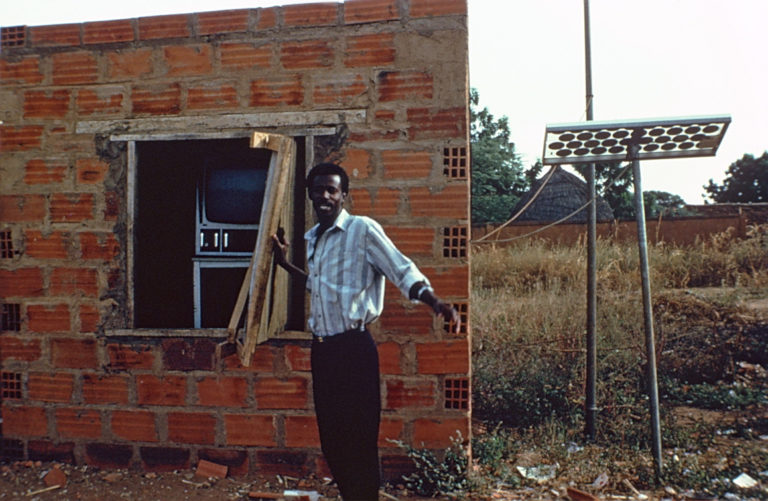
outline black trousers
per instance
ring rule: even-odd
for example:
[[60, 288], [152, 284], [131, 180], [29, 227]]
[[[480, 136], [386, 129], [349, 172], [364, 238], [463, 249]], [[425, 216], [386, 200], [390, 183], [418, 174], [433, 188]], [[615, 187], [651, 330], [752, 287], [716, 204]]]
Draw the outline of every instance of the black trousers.
[[380, 477], [378, 450], [378, 437], [381, 408], [379, 365], [376, 345], [368, 330], [346, 332], [318, 341], [313, 341], [311, 355], [314, 401], [322, 450], [334, 478], [345, 501], [378, 500]]

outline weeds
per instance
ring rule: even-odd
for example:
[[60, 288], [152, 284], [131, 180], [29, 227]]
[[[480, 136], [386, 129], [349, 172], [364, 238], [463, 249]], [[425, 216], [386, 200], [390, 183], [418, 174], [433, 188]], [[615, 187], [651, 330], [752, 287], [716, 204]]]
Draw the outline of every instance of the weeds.
[[[520, 481], [510, 465], [532, 456], [542, 464], [567, 464], [571, 481], [589, 483], [605, 470], [617, 485], [623, 480], [642, 487], [653, 484], [645, 368], [644, 331], [636, 246], [600, 240], [597, 245], [598, 279], [598, 436], [595, 444], [573, 446], [583, 442], [585, 302], [586, 265], [583, 247], [558, 247], [535, 240], [506, 248], [477, 248], [472, 259], [473, 391], [473, 414], [492, 430], [473, 437], [474, 461], [485, 473], [510, 485]], [[741, 457], [729, 449], [724, 459], [713, 457], [720, 451], [718, 422], [683, 421], [674, 406], [683, 405], [709, 412], [736, 412], [740, 417], [733, 422], [734, 438], [753, 439], [768, 426], [759, 416], [767, 403], [768, 377], [749, 376], [739, 372], [746, 362], [761, 370], [768, 362], [768, 325], [740, 304], [744, 296], [765, 298], [768, 281], [768, 225], [751, 227], [745, 240], [728, 231], [686, 248], [661, 244], [650, 247], [650, 261], [665, 454], [665, 479], [671, 485], [721, 494], [729, 490], [729, 479], [754, 464], [753, 474], [763, 470], [768, 454], [762, 449], [739, 449]]]

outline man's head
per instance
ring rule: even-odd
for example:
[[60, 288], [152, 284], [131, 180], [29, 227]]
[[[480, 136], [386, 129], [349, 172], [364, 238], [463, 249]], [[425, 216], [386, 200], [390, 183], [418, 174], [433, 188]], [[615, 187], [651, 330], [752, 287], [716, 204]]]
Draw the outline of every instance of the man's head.
[[348, 190], [349, 181], [346, 172], [339, 165], [328, 163], [323, 163], [312, 168], [307, 177], [307, 189], [320, 225], [329, 228], [335, 221], [342, 209]]

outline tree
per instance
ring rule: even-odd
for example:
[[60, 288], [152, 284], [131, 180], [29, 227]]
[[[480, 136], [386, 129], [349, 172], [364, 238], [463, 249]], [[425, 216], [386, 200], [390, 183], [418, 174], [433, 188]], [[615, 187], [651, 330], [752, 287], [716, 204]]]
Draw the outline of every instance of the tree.
[[507, 116], [496, 119], [486, 107], [478, 111], [479, 95], [477, 89], [470, 89], [470, 105], [471, 125], [470, 129], [471, 151], [471, 163], [472, 199], [471, 206], [473, 222], [482, 223], [507, 221], [512, 208], [530, 184], [529, 177], [525, 177], [521, 160], [515, 150], [515, 145], [510, 139], [510, 131]]
[[745, 203], [756, 202], [768, 202], [768, 151], [758, 158], [750, 154], [746, 154], [740, 159], [731, 164], [726, 172], [726, 177], [721, 185], [715, 184], [711, 178], [709, 184], [704, 187], [710, 198], [716, 203], [741, 202]]
[[[595, 165], [595, 186], [597, 195], [603, 198], [611, 207], [616, 219], [629, 219], [634, 218], [634, 212], [633, 195], [631, 189], [633, 180], [631, 172], [625, 172], [623, 176], [617, 177], [622, 171], [622, 165], [618, 162], [602, 162]], [[573, 166], [582, 176], [586, 181], [588, 164], [577, 164]]]
[[643, 196], [646, 218], [657, 218], [661, 215], [662, 217], [691, 215], [691, 213], [685, 209], [686, 202], [680, 196], [662, 191], [651, 190], [643, 192]]

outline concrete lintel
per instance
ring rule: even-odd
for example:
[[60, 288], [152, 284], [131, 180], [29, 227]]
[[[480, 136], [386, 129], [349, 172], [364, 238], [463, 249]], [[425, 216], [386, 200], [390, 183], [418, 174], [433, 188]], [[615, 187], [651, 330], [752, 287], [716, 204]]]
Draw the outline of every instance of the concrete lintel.
[[159, 117], [113, 120], [99, 120], [79, 121], [76, 126], [76, 133], [80, 134], [95, 133], [134, 134], [155, 132], [168, 133], [175, 131], [186, 133], [193, 131], [205, 132], [247, 128], [304, 127], [358, 123], [364, 122], [366, 118], [366, 109], [353, 109], [351, 110], [339, 110], [284, 112], [241, 114], [185, 116], [179, 117]]
[[[149, 141], [182, 140], [219, 139], [242, 138], [251, 137], [253, 133], [253, 129], [235, 129], [235, 130], [216, 132], [173, 132], [161, 133], [157, 132], [135, 133], [116, 133], [109, 136], [110, 141]], [[291, 127], [287, 129], [279, 129], [274, 132], [281, 133], [291, 136], [317, 136], [332, 135], [336, 133], [336, 127], [322, 127], [300, 128]]]

